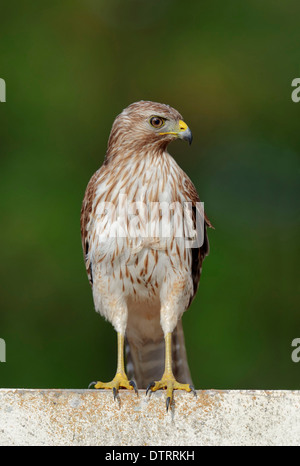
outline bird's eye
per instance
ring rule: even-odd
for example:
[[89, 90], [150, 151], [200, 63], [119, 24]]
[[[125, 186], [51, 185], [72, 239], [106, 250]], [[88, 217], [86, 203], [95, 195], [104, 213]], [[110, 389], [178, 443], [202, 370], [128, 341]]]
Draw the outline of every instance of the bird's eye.
[[155, 128], [159, 128], [163, 126], [164, 124], [164, 119], [160, 117], [155, 116], [150, 119], [150, 124]]

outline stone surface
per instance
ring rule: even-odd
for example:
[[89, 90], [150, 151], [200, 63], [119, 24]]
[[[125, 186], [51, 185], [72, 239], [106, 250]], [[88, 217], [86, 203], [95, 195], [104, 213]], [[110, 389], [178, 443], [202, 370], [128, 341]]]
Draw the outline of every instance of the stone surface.
[[197, 391], [197, 399], [191, 394], [179, 391], [175, 393], [175, 406], [167, 413], [165, 407], [165, 392], [154, 392], [150, 398], [145, 396], [145, 391], [140, 391], [138, 398], [132, 391], [122, 390], [115, 402], [111, 392], [99, 390], [17, 389], [0, 389], [0, 445], [60, 445], [167, 446], [224, 445], [300, 445], [300, 391], [214, 391]]

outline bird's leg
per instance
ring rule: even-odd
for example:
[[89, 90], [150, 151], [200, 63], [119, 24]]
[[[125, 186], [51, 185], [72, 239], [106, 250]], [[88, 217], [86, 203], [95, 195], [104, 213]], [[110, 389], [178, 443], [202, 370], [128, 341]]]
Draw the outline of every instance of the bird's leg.
[[130, 389], [130, 390], [134, 389], [137, 394], [137, 389], [136, 385], [134, 381], [129, 381], [126, 374], [124, 366], [124, 335], [118, 332], [117, 334], [118, 340], [118, 349], [117, 366], [117, 370], [115, 376], [111, 382], [104, 383], [102, 382], [93, 382], [89, 385], [94, 385], [94, 388], [99, 389], [113, 389], [114, 398], [116, 398], [119, 389], [122, 388]]
[[188, 384], [184, 384], [177, 382], [173, 374], [172, 367], [172, 333], [167, 333], [165, 337], [165, 369], [162, 377], [160, 381], [156, 381], [149, 384], [146, 391], [146, 396], [149, 390], [156, 391], [160, 389], [167, 389], [166, 395], [167, 395], [166, 401], [166, 405], [167, 411], [172, 403], [174, 390], [184, 390], [188, 392], [192, 392], [196, 395], [195, 389], [192, 385]]

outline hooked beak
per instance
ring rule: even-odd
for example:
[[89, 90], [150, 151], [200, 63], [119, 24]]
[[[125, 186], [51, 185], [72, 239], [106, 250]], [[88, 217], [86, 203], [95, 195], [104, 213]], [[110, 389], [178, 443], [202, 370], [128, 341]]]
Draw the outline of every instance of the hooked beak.
[[191, 144], [193, 139], [192, 133], [191, 131], [184, 121], [180, 120], [179, 123], [179, 127], [180, 131], [178, 133], [178, 137], [181, 139], [188, 141], [189, 144]]
[[178, 138], [188, 141], [190, 145], [191, 144], [193, 139], [192, 133], [188, 126], [187, 125], [183, 120], [179, 120], [178, 127], [175, 131], [164, 132], [160, 133], [161, 135], [170, 134], [176, 135]]

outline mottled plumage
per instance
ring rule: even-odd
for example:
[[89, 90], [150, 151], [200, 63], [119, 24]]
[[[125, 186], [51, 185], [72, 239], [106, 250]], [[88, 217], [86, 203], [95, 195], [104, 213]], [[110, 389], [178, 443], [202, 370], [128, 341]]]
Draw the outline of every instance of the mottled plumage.
[[[139, 388], [145, 388], [150, 381], [162, 377], [165, 357], [164, 338], [169, 333], [173, 334], [172, 350], [173, 360], [172, 365], [174, 376], [185, 383], [191, 382], [186, 356], [181, 321], [182, 314], [189, 306], [197, 290], [203, 260], [209, 249], [206, 228], [210, 223], [205, 216], [203, 236], [203, 244], [195, 248], [185, 248], [184, 238], [175, 237], [173, 225], [168, 238], [152, 234], [156, 227], [161, 228], [164, 215], [154, 206], [158, 203], [192, 203], [194, 223], [199, 197], [192, 182], [167, 151], [168, 144], [177, 137], [184, 139], [191, 134], [178, 111], [166, 105], [147, 101], [140, 101], [129, 106], [116, 118], [110, 134], [106, 156], [103, 165], [92, 177], [87, 187], [81, 211], [81, 226], [82, 242], [87, 273], [92, 287], [95, 309], [111, 322], [118, 334], [125, 335], [127, 340], [127, 356], [128, 370], [135, 379]], [[136, 228], [142, 235], [119, 234], [111, 235], [112, 220], [111, 211], [124, 216], [124, 232], [128, 227], [132, 217], [138, 212], [140, 216]], [[158, 116], [164, 122], [161, 128], [153, 127], [150, 119]], [[130, 206], [130, 213], [126, 212], [129, 203], [138, 203]], [[142, 232], [146, 224], [150, 231]]]

